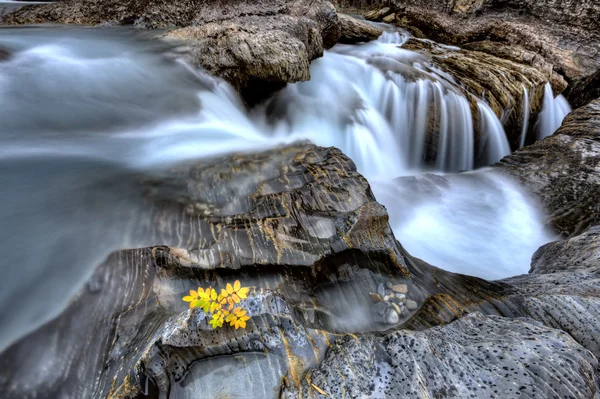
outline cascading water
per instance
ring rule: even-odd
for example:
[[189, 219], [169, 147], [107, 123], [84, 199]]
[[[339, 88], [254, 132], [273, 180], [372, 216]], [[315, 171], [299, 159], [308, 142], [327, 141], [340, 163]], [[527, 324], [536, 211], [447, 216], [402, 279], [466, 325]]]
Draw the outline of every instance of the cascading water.
[[539, 122], [538, 139], [542, 139], [551, 135], [560, 127], [564, 119], [571, 111], [571, 107], [565, 98], [561, 95], [554, 97], [551, 85], [547, 83], [544, 90], [544, 99], [543, 108], [539, 116]]
[[502, 125], [490, 107], [486, 104], [480, 101], [478, 104], [483, 135], [482, 141], [486, 142], [485, 148], [487, 148], [485, 163], [487, 166], [495, 163], [511, 153], [510, 148], [504, 129]]
[[522, 117], [523, 125], [519, 143], [519, 150], [525, 146], [529, 124], [530, 115], [531, 111], [531, 107], [529, 101], [529, 92], [527, 88], [523, 84], [523, 106]]
[[[407, 39], [401, 32], [386, 32], [379, 41], [360, 45], [339, 45], [311, 65], [311, 81], [290, 85], [263, 106], [248, 113], [230, 86], [163, 55], [167, 47], [135, 30], [46, 27], [1, 29], [0, 45], [12, 55], [0, 64], [0, 238], [5, 250], [0, 262], [3, 277], [0, 281], [0, 349], [57, 315], [105, 256], [117, 249], [154, 245], [134, 226], [146, 218], [144, 200], [137, 183], [140, 174], [149, 175], [181, 162], [232, 151], [263, 149], [279, 144], [308, 138], [319, 145], [339, 147], [356, 162], [359, 170], [373, 182], [378, 199], [387, 207], [399, 238], [416, 254], [433, 263], [484, 277], [502, 277], [526, 271], [531, 250], [547, 239], [534, 206], [526, 203], [516, 185], [477, 171], [463, 178], [447, 177], [450, 187], [432, 199], [426, 194], [429, 183], [406, 186], [398, 179], [392, 196], [380, 188], [399, 176], [431, 170], [448, 172], [471, 169], [475, 163], [474, 132], [470, 104], [454, 83], [451, 77], [427, 65], [426, 57], [397, 47]], [[479, 103], [488, 163], [508, 154], [501, 124], [486, 104]], [[458, 259], [458, 247], [469, 259]]]

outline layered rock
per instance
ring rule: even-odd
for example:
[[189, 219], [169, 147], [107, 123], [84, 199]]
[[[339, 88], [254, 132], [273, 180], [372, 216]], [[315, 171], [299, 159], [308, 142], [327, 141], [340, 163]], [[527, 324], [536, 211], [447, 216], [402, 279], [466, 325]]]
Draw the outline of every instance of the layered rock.
[[[596, 337], [600, 336], [600, 280], [595, 256], [570, 254], [573, 264], [556, 274], [552, 253], [597, 251], [597, 246], [577, 241], [547, 245], [536, 257], [535, 273], [495, 283], [445, 272], [409, 255], [392, 235], [384, 208], [375, 202], [367, 181], [357, 173], [353, 163], [336, 149], [300, 144], [253, 155], [234, 155], [176, 168], [163, 175], [143, 179], [152, 217], [139, 228], [160, 246], [117, 252], [108, 258], [60, 316], [0, 354], [0, 387], [7, 398], [59, 397], [126, 398], [165, 395], [186, 399], [192, 391], [214, 396], [241, 392], [260, 397], [318, 394], [321, 390], [337, 396], [372, 393], [402, 397], [415, 393], [414, 378], [419, 377], [419, 392], [443, 393], [454, 396], [476, 389], [509, 398], [522, 386], [541, 394], [568, 393], [577, 397], [593, 397], [598, 391], [594, 374], [600, 350]], [[191, 288], [212, 286], [218, 289], [237, 279], [252, 290], [242, 305], [251, 317], [245, 329], [236, 330], [228, 326], [213, 331], [203, 310], [189, 309], [181, 299]], [[363, 385], [348, 370], [353, 365], [372, 381], [379, 372], [382, 384]], [[551, 367], [547, 353], [554, 353], [553, 362], [560, 362], [561, 368]], [[508, 320], [525, 317], [543, 322], [545, 327], [528, 320]], [[488, 343], [485, 359], [476, 353]], [[491, 381], [508, 376], [511, 384]], [[499, 351], [518, 354], [519, 362]], [[494, 317], [464, 315], [480, 312]], [[597, 240], [595, 229], [587, 235]], [[218, 370], [229, 370], [225, 378]]]
[[571, 237], [580, 234], [590, 226], [600, 221], [600, 151], [600, 100], [596, 100], [585, 106], [580, 108], [568, 115], [560, 129], [553, 135], [521, 150], [502, 160], [500, 166], [503, 171], [516, 178], [540, 200], [548, 212], [548, 224], [563, 236]]

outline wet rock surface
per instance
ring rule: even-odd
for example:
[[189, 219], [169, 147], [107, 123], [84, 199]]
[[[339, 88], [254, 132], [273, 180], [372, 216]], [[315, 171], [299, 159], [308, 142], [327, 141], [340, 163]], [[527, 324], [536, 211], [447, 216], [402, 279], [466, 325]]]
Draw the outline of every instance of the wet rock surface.
[[[372, 319], [370, 294], [384, 284], [404, 285], [407, 296], [420, 303], [425, 294], [413, 286], [399, 249], [388, 226], [386, 212], [374, 199], [366, 180], [356, 172], [354, 164], [337, 149], [300, 144], [259, 154], [230, 156], [175, 169], [162, 178], [143, 179], [149, 201], [154, 204], [152, 229], [155, 242], [161, 246], [123, 251], [110, 255], [61, 316], [7, 349], [0, 357], [0, 364], [7, 371], [0, 376], [0, 385], [6, 398], [60, 397], [121, 398], [170, 393], [171, 397], [187, 397], [189, 385], [215, 395], [227, 388], [213, 385], [202, 364], [234, 368], [246, 376], [237, 380], [221, 379], [238, 392], [248, 389], [246, 377], [260, 373], [264, 377], [252, 385], [266, 394], [259, 397], [276, 397], [283, 377], [298, 386], [305, 370], [318, 364], [329, 344], [345, 333], [389, 329], [389, 322], [404, 323], [414, 312], [388, 317], [382, 324]], [[203, 311], [189, 309], [181, 299], [191, 289], [210, 286], [220, 288], [237, 279], [253, 289], [245, 306], [252, 318], [243, 331], [227, 327], [211, 330]], [[40, 373], [35, 381], [21, 376]]]
[[342, 43], [352, 44], [374, 40], [378, 38], [382, 33], [382, 31], [376, 27], [364, 21], [359, 20], [351, 16], [343, 14], [338, 14], [341, 26], [341, 36], [339, 40]]
[[504, 172], [516, 178], [540, 200], [548, 212], [548, 224], [564, 237], [571, 237], [580, 234], [590, 226], [600, 221], [600, 151], [600, 100], [596, 100], [585, 106], [580, 108], [568, 115], [560, 129], [553, 135], [521, 150], [503, 159], [499, 165]]

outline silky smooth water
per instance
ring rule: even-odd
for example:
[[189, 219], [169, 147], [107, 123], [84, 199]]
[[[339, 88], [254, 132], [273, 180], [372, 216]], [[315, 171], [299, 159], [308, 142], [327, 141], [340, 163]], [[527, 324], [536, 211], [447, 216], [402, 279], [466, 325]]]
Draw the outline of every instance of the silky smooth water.
[[[433, 193], [426, 178], [417, 178], [411, 186], [395, 178], [430, 171], [446, 173], [472, 169], [479, 156], [491, 164], [509, 152], [501, 123], [483, 101], [479, 104], [486, 146], [479, 152], [474, 147], [474, 129], [470, 107], [450, 76], [428, 65], [426, 57], [397, 47], [407, 38], [402, 32], [388, 31], [379, 41], [360, 45], [338, 45], [312, 64], [309, 82], [292, 84], [261, 106], [248, 112], [230, 86], [180, 62], [174, 49], [153, 39], [153, 33], [124, 29], [58, 27], [0, 28], [0, 46], [12, 54], [0, 64], [0, 237], [5, 251], [0, 259], [0, 349], [57, 315], [107, 255], [118, 249], [163, 244], [151, 241], [138, 226], [150, 220], [139, 183], [139, 175], [149, 176], [182, 162], [230, 152], [258, 150], [306, 138], [319, 145], [339, 147], [355, 161], [360, 172], [373, 181], [377, 198], [388, 208], [395, 233], [412, 253], [438, 266], [487, 278], [498, 278], [526, 272], [533, 249], [551, 238], [544, 233], [540, 213], [515, 184], [482, 172], [446, 177], [448, 183]], [[558, 108], [550, 104], [546, 116]]]

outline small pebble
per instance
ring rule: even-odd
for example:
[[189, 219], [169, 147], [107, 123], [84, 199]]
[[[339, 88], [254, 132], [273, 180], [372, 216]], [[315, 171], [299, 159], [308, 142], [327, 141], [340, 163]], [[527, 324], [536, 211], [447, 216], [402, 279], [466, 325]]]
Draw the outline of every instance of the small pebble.
[[413, 300], [409, 299], [406, 301], [406, 305], [407, 309], [412, 310], [410, 311], [415, 310], [418, 308], [418, 303]]
[[383, 297], [383, 301], [388, 302], [390, 301], [391, 297], [388, 295], [387, 295]]
[[399, 315], [403, 313], [402, 310], [400, 306], [394, 303], [392, 303], [392, 306], [394, 309]]
[[379, 294], [375, 293], [369, 293], [371, 300], [375, 302], [382, 302], [383, 300], [383, 299]]
[[379, 284], [377, 290], [377, 292], [382, 298], [386, 296], [384, 284]]
[[394, 284], [390, 281], [386, 281], [385, 285], [388, 289], [392, 289], [391, 288], [393, 285]]
[[405, 294], [408, 293], [408, 288], [406, 284], [399, 284], [397, 285], [393, 285], [391, 288], [394, 292], [399, 293]]
[[389, 324], [397, 324], [399, 321], [399, 316], [397, 312], [395, 310], [391, 309], [388, 313], [386, 317], [386, 322]]

